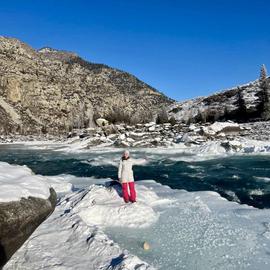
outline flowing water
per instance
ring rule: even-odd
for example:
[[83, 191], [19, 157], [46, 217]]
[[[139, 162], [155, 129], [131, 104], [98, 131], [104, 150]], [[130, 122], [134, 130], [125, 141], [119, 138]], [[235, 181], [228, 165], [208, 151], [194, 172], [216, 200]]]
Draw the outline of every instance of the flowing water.
[[[159, 215], [159, 220], [147, 228], [136, 228], [113, 226], [108, 226], [104, 228], [106, 234], [125, 251], [125, 249], [159, 269], [177, 270], [182, 269], [217, 269], [221, 270], [236, 269], [269, 269], [270, 223], [268, 210], [261, 210], [230, 203], [213, 194], [208, 196], [209, 192], [203, 192], [191, 193], [179, 190], [196, 191], [215, 191], [227, 199], [259, 208], [270, 208], [270, 155], [249, 155], [211, 156], [206, 153], [202, 155], [196, 154], [187, 154], [178, 149], [131, 149], [131, 155], [135, 158], [146, 158], [147, 162], [143, 165], [134, 167], [135, 181], [152, 179], [175, 190], [167, 189], [151, 181], [141, 182], [146, 188], [147, 184], [150, 191], [161, 192], [160, 197], [164, 196], [173, 201], [172, 205], [158, 205], [153, 208]], [[61, 146], [46, 146], [0, 145], [0, 161], [5, 161], [13, 164], [26, 165], [32, 169], [35, 173], [49, 176], [60, 175], [59, 179], [73, 183], [75, 189], [87, 187], [99, 178], [117, 179], [117, 168], [123, 149], [107, 148], [98, 148], [85, 151], [73, 152], [62, 151]], [[145, 240], [150, 244], [150, 250], [146, 251], [141, 247]], [[118, 262], [122, 260], [121, 256], [114, 259]]]
[[[184, 189], [188, 191], [198, 191], [209, 190], [217, 192], [229, 200], [235, 201], [253, 206], [259, 208], [270, 208], [270, 155], [236, 155], [212, 159], [208, 159], [206, 154], [205, 160], [197, 159], [196, 155], [188, 155], [172, 150], [144, 149], [135, 149], [130, 152], [134, 158], [147, 158], [147, 163], [142, 166], [134, 166], [135, 181], [148, 179], [152, 179], [162, 184], [167, 185], [174, 189]], [[122, 149], [102, 149], [73, 153], [69, 153], [62, 151], [55, 151], [52, 149], [36, 149], [22, 145], [0, 145], [0, 161], [4, 161], [13, 164], [26, 165], [32, 169], [35, 173], [45, 175], [51, 175], [68, 174], [76, 176], [85, 177], [108, 178], [117, 179], [117, 166], [121, 155]], [[87, 180], [77, 186], [82, 187], [88, 185]]]

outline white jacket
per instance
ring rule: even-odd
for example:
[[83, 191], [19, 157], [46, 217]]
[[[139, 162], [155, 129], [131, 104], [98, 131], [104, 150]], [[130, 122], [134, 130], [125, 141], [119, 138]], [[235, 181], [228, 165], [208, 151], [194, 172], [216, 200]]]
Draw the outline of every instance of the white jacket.
[[145, 163], [146, 160], [144, 159], [137, 159], [129, 158], [126, 160], [122, 160], [122, 157], [119, 164], [118, 173], [118, 177], [121, 183], [133, 182], [134, 180], [132, 165], [139, 165]]

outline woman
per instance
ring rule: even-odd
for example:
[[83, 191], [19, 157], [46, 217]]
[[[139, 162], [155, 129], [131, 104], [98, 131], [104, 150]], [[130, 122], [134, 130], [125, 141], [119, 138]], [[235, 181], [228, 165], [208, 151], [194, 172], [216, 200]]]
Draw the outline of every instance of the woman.
[[130, 158], [129, 150], [125, 150], [121, 158], [119, 165], [118, 172], [118, 176], [119, 180], [122, 185], [122, 190], [123, 198], [126, 203], [131, 202], [133, 203], [136, 202], [136, 194], [134, 180], [133, 172], [132, 167], [133, 165], [137, 165], [145, 163], [146, 159], [134, 159]]

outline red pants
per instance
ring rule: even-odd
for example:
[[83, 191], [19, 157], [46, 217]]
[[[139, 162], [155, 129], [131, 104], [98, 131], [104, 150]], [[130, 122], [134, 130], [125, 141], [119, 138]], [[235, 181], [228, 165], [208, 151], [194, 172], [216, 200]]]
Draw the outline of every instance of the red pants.
[[[130, 201], [130, 202], [134, 202], [136, 201], [136, 197], [135, 184], [134, 182], [130, 182], [126, 183], [122, 183], [122, 190], [123, 198], [126, 203]], [[128, 191], [129, 188], [129, 193]]]

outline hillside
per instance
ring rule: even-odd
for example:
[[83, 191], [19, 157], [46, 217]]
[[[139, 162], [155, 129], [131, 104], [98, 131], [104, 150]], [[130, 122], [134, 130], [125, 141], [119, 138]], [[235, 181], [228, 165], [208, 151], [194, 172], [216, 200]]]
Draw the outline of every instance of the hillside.
[[174, 116], [176, 119], [187, 123], [194, 122], [213, 122], [219, 120], [221, 121], [226, 120], [233, 120], [239, 122], [245, 122], [261, 120], [267, 120], [269, 116], [264, 116], [264, 111], [268, 110], [266, 102], [269, 107], [269, 99], [270, 93], [269, 89], [270, 81], [269, 77], [264, 80], [257, 80], [241, 86], [237, 86], [231, 89], [225, 90], [207, 97], [201, 97], [181, 102], [176, 102], [168, 107], [168, 112], [170, 116]]
[[100, 64], [91, 63], [84, 60], [76, 54], [71, 52], [61, 51], [46, 47], [38, 51], [18, 40], [13, 38], [0, 37], [0, 134], [16, 133], [21, 134], [36, 134], [43, 133], [58, 134], [65, 133], [75, 128], [84, 128], [96, 126], [94, 120], [99, 117], [114, 119], [120, 117], [134, 123], [151, 121], [155, 113], [159, 110], [160, 106], [166, 106], [172, 104], [173, 100], [128, 73]]

